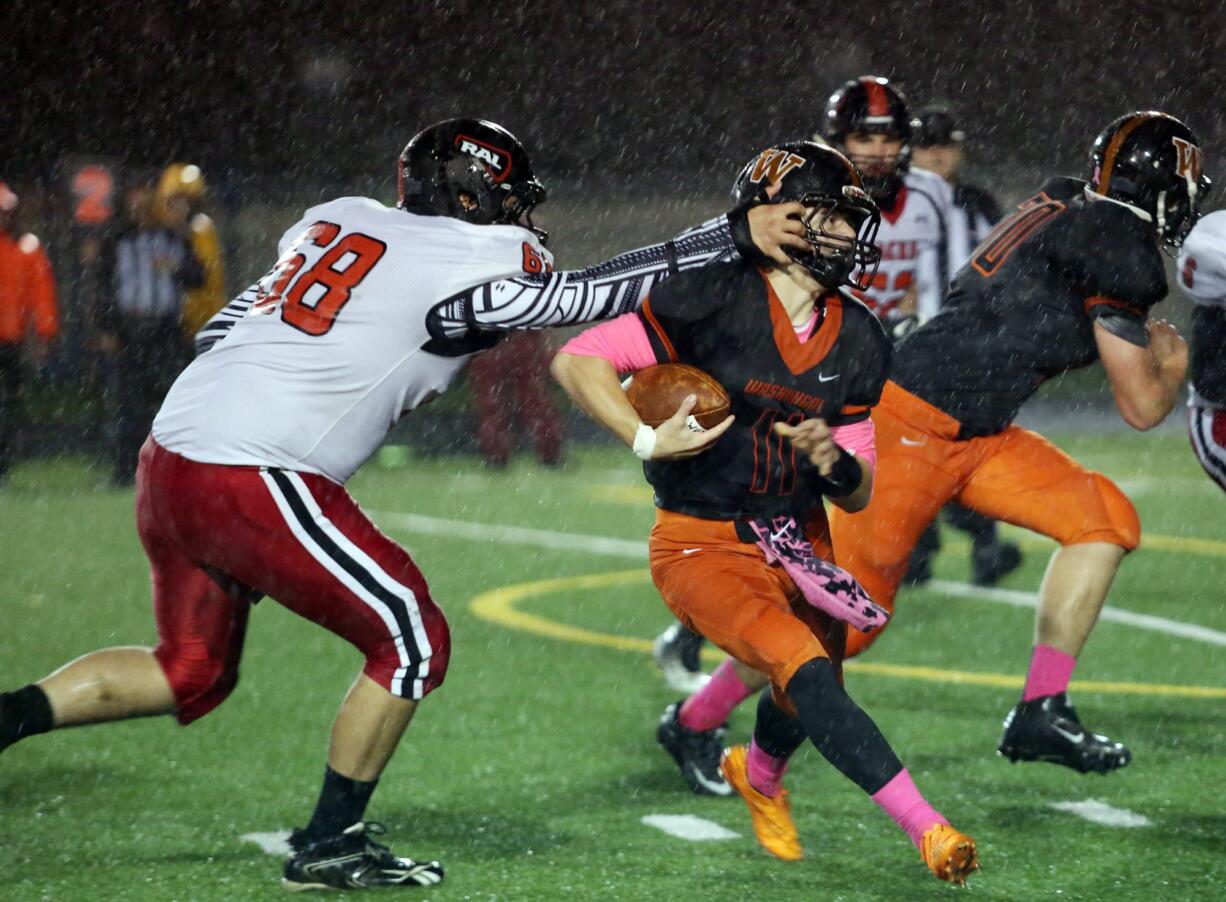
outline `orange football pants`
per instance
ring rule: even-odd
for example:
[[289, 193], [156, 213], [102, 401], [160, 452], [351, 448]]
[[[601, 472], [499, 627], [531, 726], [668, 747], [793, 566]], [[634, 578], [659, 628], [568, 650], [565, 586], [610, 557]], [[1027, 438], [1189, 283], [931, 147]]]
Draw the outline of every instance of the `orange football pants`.
[[[831, 530], [840, 565], [849, 570], [877, 603], [893, 611], [894, 599], [918, 537], [951, 498], [993, 519], [1011, 523], [1052, 538], [1064, 545], [1105, 541], [1132, 551], [1140, 541], [1140, 523], [1135, 509], [1123, 492], [1104, 475], [1087, 470], [1040, 435], [1013, 425], [992, 436], [956, 441], [959, 425], [955, 419], [889, 381], [872, 415], [876, 434], [877, 461], [872, 500], [864, 510], [852, 515], [835, 508], [831, 517]], [[845, 656], [852, 657], [869, 646], [888, 623], [868, 634], [850, 631]]]
[[[686, 627], [696, 630], [740, 662], [770, 677], [776, 703], [786, 712], [796, 713], [784, 690], [799, 667], [813, 658], [830, 658], [840, 678], [846, 625], [811, 607], [781, 566], [768, 564], [759, 546], [739, 540], [734, 521], [708, 520], [659, 509], [649, 541], [652, 578], [666, 604]], [[819, 510], [806, 525], [806, 533], [819, 557], [832, 561], [829, 527], [824, 512]]]

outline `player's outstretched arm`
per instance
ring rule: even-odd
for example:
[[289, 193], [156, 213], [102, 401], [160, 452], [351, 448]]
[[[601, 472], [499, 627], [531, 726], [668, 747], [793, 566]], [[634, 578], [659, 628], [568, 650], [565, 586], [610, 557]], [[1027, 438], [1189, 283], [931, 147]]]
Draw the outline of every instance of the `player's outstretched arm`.
[[1153, 428], [1163, 421], [1175, 406], [1188, 364], [1188, 351], [1186, 343], [1174, 326], [1163, 319], [1145, 323], [1149, 342], [1147, 346], [1140, 346], [1114, 334], [1100, 323], [1094, 324], [1094, 334], [1099, 353], [1111, 385], [1116, 405], [1125, 421], [1134, 428], [1143, 431]]
[[686, 231], [667, 242], [635, 250], [583, 270], [542, 273], [499, 280], [478, 285], [445, 299], [431, 310], [426, 321], [432, 336], [439, 340], [456, 339], [474, 329], [499, 331], [528, 330], [580, 324], [614, 317], [638, 309], [652, 288], [666, 277], [719, 260], [737, 258], [787, 262], [786, 247], [804, 248], [801, 204], [794, 202], [743, 207]]
[[873, 483], [873, 468], [864, 460], [836, 444], [830, 427], [821, 418], [812, 418], [795, 425], [776, 423], [774, 429], [780, 435], [788, 439], [797, 450], [808, 456], [828, 485], [822, 489], [832, 503], [851, 514], [864, 509], [871, 499]]
[[[685, 423], [697, 400], [693, 395], [688, 396], [674, 416], [653, 430], [643, 424], [622, 388], [614, 365], [603, 357], [568, 354], [559, 351], [551, 366], [552, 374], [569, 396], [596, 421], [615, 435], [644, 459], [663, 460], [679, 459], [696, 455], [713, 445], [731, 425], [734, 418], [730, 416], [716, 426], [701, 433], [692, 432]], [[642, 430], [653, 432], [648, 437]]]

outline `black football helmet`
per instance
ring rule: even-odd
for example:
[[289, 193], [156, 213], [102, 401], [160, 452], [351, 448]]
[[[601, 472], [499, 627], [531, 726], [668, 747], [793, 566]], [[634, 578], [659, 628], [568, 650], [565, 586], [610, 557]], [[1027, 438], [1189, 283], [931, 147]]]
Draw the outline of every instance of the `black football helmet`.
[[[789, 256], [808, 270], [824, 286], [831, 289], [844, 284], [863, 290], [869, 286], [880, 262], [880, 251], [875, 242], [880, 223], [880, 213], [872, 198], [864, 191], [860, 176], [849, 160], [840, 152], [812, 141], [799, 140], [780, 143], [760, 152], [744, 166], [734, 183], [732, 194], [736, 205], [798, 201], [810, 209], [804, 219], [805, 239], [811, 247], [808, 252], [788, 247]], [[854, 238], [826, 232], [825, 226], [832, 214], [838, 212], [857, 230]], [[767, 188], [776, 182], [782, 186], [773, 197], [767, 198]]]
[[1180, 120], [1159, 111], [1138, 111], [1116, 119], [1096, 139], [1090, 154], [1092, 172], [1089, 188], [1097, 194], [1127, 206], [1152, 223], [1164, 247], [1172, 253], [1178, 250], [1200, 216], [1200, 205], [1210, 190], [1211, 180], [1203, 173], [1203, 155], [1197, 136]]
[[864, 76], [847, 82], [830, 96], [819, 136], [847, 154], [846, 138], [853, 133], [883, 134], [901, 141], [902, 146], [896, 158], [883, 164], [848, 155], [861, 174], [864, 187], [879, 205], [892, 206], [910, 164], [911, 118], [905, 96], [885, 78], [874, 76]]
[[936, 147], [963, 145], [966, 140], [966, 133], [957, 123], [952, 113], [947, 108], [940, 106], [928, 106], [918, 110], [911, 121], [912, 133], [912, 144], [917, 147]]
[[[411, 139], [399, 157], [398, 174], [398, 207], [417, 214], [453, 217], [476, 224], [517, 224], [529, 228], [544, 240], [547, 233], [534, 227], [531, 221], [531, 211], [546, 200], [547, 191], [535, 175], [524, 146], [509, 131], [494, 123], [482, 119], [455, 118], [436, 123], [424, 129]], [[460, 193], [467, 195], [468, 203], [461, 201]]]

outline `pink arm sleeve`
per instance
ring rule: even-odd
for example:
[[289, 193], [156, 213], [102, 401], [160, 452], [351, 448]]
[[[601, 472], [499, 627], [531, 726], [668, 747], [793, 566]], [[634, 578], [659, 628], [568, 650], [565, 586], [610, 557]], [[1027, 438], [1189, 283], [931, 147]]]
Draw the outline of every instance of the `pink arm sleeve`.
[[876, 456], [875, 451], [875, 431], [871, 417], [849, 425], [833, 427], [831, 433], [835, 442], [867, 463], [870, 470], [875, 473]]
[[571, 339], [561, 348], [561, 352], [578, 356], [592, 356], [601, 357], [611, 362], [619, 373], [630, 373], [655, 365], [657, 361], [644, 327], [637, 314], [628, 313], [588, 329]]

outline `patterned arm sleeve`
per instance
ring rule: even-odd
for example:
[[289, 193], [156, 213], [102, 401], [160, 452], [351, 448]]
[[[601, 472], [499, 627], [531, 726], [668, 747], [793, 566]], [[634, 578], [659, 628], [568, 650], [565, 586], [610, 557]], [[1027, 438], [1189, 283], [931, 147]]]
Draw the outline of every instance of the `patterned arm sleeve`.
[[609, 318], [637, 310], [653, 286], [674, 273], [698, 268], [715, 261], [740, 258], [727, 217], [722, 216], [686, 231], [668, 242], [635, 250], [583, 270], [526, 275], [482, 284], [449, 297], [431, 310], [427, 320], [431, 334], [438, 339], [455, 339], [472, 330], [495, 331], [532, 330], [585, 323]]
[[214, 315], [196, 334], [194, 339], [196, 357], [204, 354], [227, 335], [230, 329], [245, 316], [251, 306], [258, 299], [260, 282], [252, 285]]

